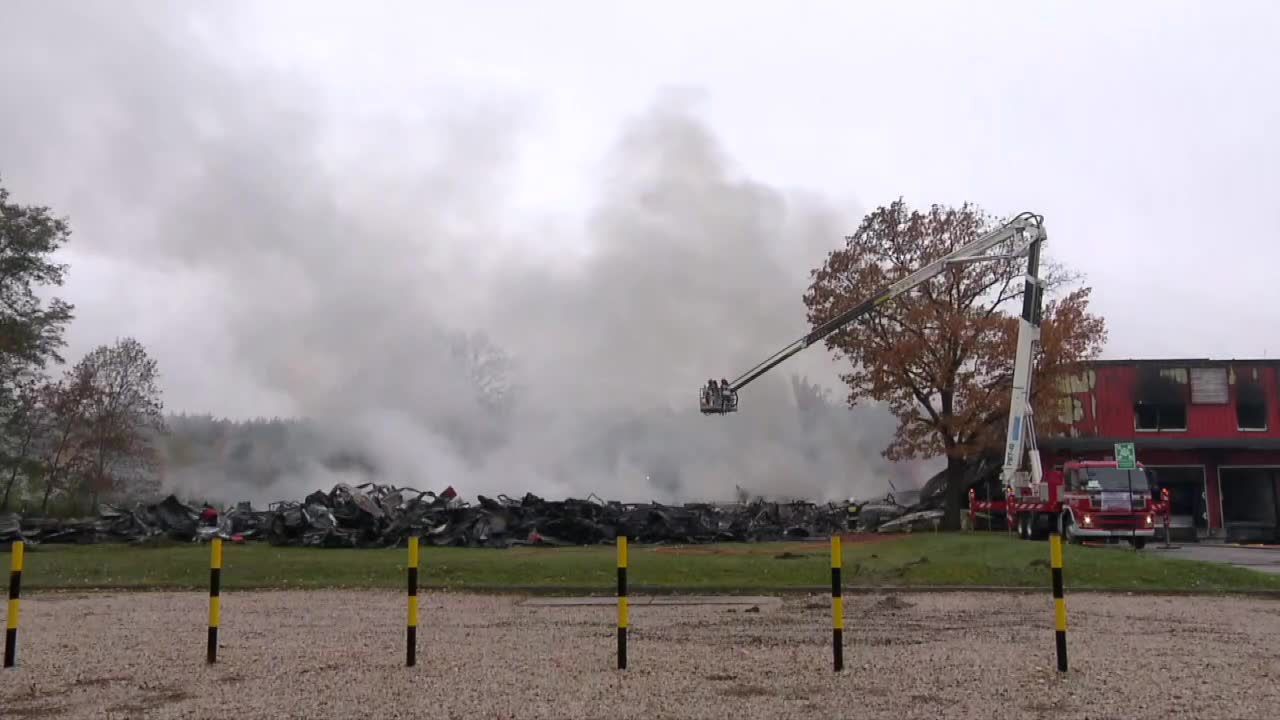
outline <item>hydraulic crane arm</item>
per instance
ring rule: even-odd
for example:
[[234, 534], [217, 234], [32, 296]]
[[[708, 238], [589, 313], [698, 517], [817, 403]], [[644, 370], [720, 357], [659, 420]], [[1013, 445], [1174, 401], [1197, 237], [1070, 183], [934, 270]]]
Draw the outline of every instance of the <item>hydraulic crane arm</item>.
[[[731, 383], [710, 381], [701, 391], [700, 409], [705, 414], [723, 414], [737, 411], [738, 391], [787, 359], [869, 313], [879, 306], [921, 285], [955, 265], [1016, 257], [1026, 254], [1037, 258], [1039, 245], [1045, 236], [1042, 216], [1025, 211], [1009, 222], [905, 277], [883, 288], [867, 299], [833, 317], [741, 375]], [[990, 250], [1012, 240], [1015, 249], [1005, 254], [987, 254]], [[1038, 307], [1038, 279], [1034, 284], [1028, 279], [1028, 288], [1035, 286]], [[1038, 309], [1036, 313], [1036, 328], [1038, 337]], [[1029, 278], [1036, 273], [1032, 268]]]
[[[1043, 292], [1043, 284], [1039, 276], [1039, 257], [1041, 245], [1046, 236], [1042, 224], [1027, 249], [1027, 268], [1024, 280], [1023, 306], [1019, 322], [1010, 407], [1007, 423], [1006, 444], [1001, 477], [1003, 487], [1010, 488], [1016, 485], [1026, 485], [1028, 480], [1038, 484], [1044, 478], [1030, 403], [1034, 352], [1040, 341]], [[1030, 455], [1030, 479], [1019, 470], [1024, 454]]]

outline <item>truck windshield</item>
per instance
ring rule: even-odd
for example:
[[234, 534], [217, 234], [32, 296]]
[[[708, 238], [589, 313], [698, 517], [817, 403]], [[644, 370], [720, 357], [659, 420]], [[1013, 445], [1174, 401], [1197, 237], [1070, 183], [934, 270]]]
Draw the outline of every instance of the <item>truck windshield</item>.
[[1086, 489], [1113, 491], [1128, 491], [1131, 487], [1134, 492], [1147, 492], [1149, 488], [1147, 474], [1143, 469], [1126, 470], [1115, 468], [1083, 468]]

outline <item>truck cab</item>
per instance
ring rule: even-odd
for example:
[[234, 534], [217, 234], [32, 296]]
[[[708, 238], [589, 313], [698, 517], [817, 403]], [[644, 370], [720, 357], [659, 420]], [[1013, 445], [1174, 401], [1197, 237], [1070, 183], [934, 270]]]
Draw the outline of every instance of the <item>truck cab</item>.
[[1081, 542], [1087, 539], [1099, 539], [1108, 541], [1129, 540], [1139, 549], [1155, 534], [1156, 509], [1152, 494], [1153, 483], [1149, 473], [1140, 462], [1132, 469], [1120, 469], [1115, 461], [1069, 461], [1051, 479], [1051, 499], [1058, 499], [1061, 506], [1062, 533], [1070, 542]]

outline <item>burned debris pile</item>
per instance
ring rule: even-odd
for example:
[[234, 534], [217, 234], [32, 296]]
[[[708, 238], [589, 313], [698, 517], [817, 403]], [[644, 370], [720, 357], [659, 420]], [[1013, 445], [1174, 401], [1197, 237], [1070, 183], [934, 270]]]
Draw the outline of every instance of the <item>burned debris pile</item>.
[[22, 540], [32, 543], [88, 544], [110, 542], [142, 543], [163, 539], [188, 541], [220, 534], [226, 537], [236, 536], [247, 539], [259, 536], [261, 524], [267, 513], [253, 511], [244, 503], [218, 514], [217, 524], [202, 524], [202, 518], [213, 518], [212, 513], [204, 514], [171, 495], [158, 503], [140, 503], [131, 508], [103, 505], [97, 518], [80, 518], [70, 519], [31, 517], [23, 518], [14, 513], [0, 514], [0, 543]]
[[550, 501], [528, 493], [522, 498], [479, 496], [474, 504], [462, 501], [450, 487], [441, 494], [367, 483], [356, 487], [340, 484], [328, 493], [316, 492], [299, 503], [277, 503], [271, 507], [262, 531], [271, 544], [328, 547], [375, 547], [400, 545], [410, 535], [419, 535], [427, 545], [504, 548], [519, 545], [585, 545], [611, 542], [620, 534], [640, 543], [706, 543], [720, 541], [757, 541], [825, 535], [845, 528], [845, 507], [833, 504], [755, 502], [742, 505], [689, 504], [677, 506], [652, 503], [636, 504], [603, 501], [595, 497]]
[[906, 515], [909, 509], [888, 498], [885, 502], [861, 503], [774, 502], [761, 499], [734, 503], [696, 503], [677, 505], [604, 501], [593, 495], [585, 499], [547, 500], [528, 493], [521, 498], [479, 496], [474, 504], [462, 500], [451, 487], [440, 493], [369, 483], [358, 485], [338, 484], [328, 492], [316, 491], [299, 502], [276, 502], [263, 512], [243, 503], [223, 509], [187, 505], [172, 495], [157, 503], [140, 503], [131, 508], [105, 506], [95, 519], [20, 518], [14, 514], [0, 515], [0, 542], [22, 539], [34, 543], [148, 542], [157, 540], [204, 541], [216, 536], [235, 542], [263, 540], [274, 545], [359, 548], [401, 546], [409, 535], [419, 535], [426, 545], [503, 548], [519, 545], [586, 545], [612, 542], [619, 535], [627, 535], [633, 542], [694, 544], [730, 541], [753, 542], [826, 536], [836, 532], [876, 529]]

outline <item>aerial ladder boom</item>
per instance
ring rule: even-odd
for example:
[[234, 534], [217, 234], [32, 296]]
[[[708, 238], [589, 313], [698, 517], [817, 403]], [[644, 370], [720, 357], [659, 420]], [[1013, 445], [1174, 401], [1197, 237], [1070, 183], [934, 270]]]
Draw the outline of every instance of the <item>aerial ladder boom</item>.
[[[704, 414], [724, 414], [737, 411], [739, 391], [759, 377], [801, 351], [871, 312], [881, 305], [916, 288], [955, 265], [1028, 256], [1028, 268], [1024, 280], [1023, 310], [1020, 320], [1005, 458], [1002, 478], [1006, 486], [1021, 476], [1018, 471], [1024, 451], [1031, 449], [1032, 476], [1037, 480], [1042, 476], [1029, 404], [1031, 372], [1035, 346], [1039, 343], [1042, 287], [1038, 272], [1040, 246], [1046, 237], [1041, 216], [1026, 211], [1007, 223], [878, 291], [869, 298], [835, 316], [747, 371], [732, 382], [711, 380], [701, 391], [700, 408]], [[1007, 243], [1013, 246], [1010, 252], [991, 255], [991, 250]]]
[[[1010, 408], [1007, 424], [1006, 441], [1001, 480], [1007, 493], [1013, 486], [1026, 486], [1029, 482], [1039, 484], [1043, 479], [1043, 472], [1037, 444], [1031, 402], [1032, 371], [1035, 351], [1040, 342], [1043, 284], [1039, 276], [1039, 257], [1041, 244], [1045, 238], [1044, 228], [1040, 226], [1037, 234], [1027, 247], [1027, 270], [1024, 279], [1023, 306], [1019, 323]], [[1030, 453], [1030, 476], [1020, 470], [1024, 453]]]

